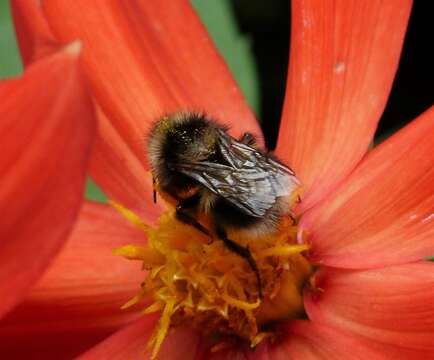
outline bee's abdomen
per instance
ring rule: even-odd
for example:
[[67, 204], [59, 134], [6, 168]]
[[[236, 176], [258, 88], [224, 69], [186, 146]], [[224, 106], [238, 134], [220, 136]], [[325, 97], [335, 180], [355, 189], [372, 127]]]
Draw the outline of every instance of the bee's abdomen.
[[214, 205], [213, 210], [214, 219], [217, 224], [223, 227], [239, 228], [248, 227], [253, 225], [262, 219], [254, 217], [243, 212], [241, 210], [222, 198], [218, 198]]
[[270, 208], [264, 216], [260, 217], [255, 217], [247, 214], [224, 199], [220, 198], [215, 202], [213, 214], [215, 224], [227, 230], [233, 230], [249, 238], [253, 238], [266, 236], [275, 232], [278, 228], [283, 217], [289, 214], [288, 199], [284, 197], [276, 199], [276, 203]]

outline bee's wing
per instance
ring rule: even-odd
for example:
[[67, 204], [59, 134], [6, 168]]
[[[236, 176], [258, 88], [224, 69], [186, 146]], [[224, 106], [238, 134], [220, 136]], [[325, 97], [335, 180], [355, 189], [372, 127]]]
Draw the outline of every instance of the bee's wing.
[[210, 162], [192, 162], [177, 165], [177, 169], [184, 174], [193, 178], [214, 193], [224, 198], [245, 213], [255, 217], [264, 216], [267, 210], [272, 207], [278, 197], [288, 196], [300, 185], [292, 170], [246, 144], [241, 143], [230, 137], [222, 131], [219, 141], [219, 149], [224, 159], [229, 165]]

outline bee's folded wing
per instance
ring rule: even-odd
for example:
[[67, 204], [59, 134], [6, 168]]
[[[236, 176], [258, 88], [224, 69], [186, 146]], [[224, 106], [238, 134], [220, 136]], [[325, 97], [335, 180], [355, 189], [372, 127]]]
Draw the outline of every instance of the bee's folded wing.
[[178, 164], [177, 170], [186, 175], [194, 179], [204, 186], [212, 192], [224, 198], [246, 214], [255, 217], [262, 217], [275, 203], [277, 198], [291, 194], [298, 184], [295, 177], [286, 173], [266, 171], [260, 167], [247, 167], [235, 168], [230, 166], [209, 162], [198, 162], [200, 163], [182, 164]]

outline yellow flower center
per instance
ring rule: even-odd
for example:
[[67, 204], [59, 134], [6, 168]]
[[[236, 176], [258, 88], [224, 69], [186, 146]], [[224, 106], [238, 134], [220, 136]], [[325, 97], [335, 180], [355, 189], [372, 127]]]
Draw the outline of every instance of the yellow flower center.
[[118, 204], [111, 204], [126, 218], [145, 232], [148, 239], [146, 246], [129, 245], [114, 250], [114, 254], [141, 261], [147, 272], [138, 294], [124, 305], [124, 309], [151, 298], [153, 302], [144, 309], [144, 314], [161, 311], [162, 315], [149, 344], [152, 348], [152, 358], [155, 358], [169, 329], [189, 325], [216, 340], [214, 345], [216, 350], [224, 346], [226, 337], [236, 337], [248, 342], [253, 347], [265, 338], [274, 335], [272, 324], [284, 319], [292, 319], [302, 317], [304, 313], [302, 290], [312, 274], [312, 267], [302, 254], [309, 245], [296, 243], [298, 228], [292, 219], [286, 219], [277, 233], [263, 238], [252, 240], [232, 237], [233, 240], [249, 249], [256, 263], [262, 279], [262, 298], [259, 294], [257, 279], [249, 264], [244, 259], [227, 248], [219, 238], [211, 239], [192, 227], [176, 220], [173, 209], [162, 215], [156, 228], [145, 225], [134, 213]]

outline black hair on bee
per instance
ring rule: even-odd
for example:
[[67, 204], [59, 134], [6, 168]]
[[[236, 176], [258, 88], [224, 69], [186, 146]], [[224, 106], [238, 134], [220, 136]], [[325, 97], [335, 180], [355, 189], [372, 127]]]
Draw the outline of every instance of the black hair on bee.
[[148, 143], [148, 155], [154, 180], [157, 182], [159, 191], [168, 194], [176, 200], [176, 215], [178, 219], [209, 235], [212, 233], [197, 221], [197, 214], [207, 214], [211, 219], [214, 227], [212, 231], [224, 242], [228, 248], [246, 259], [256, 274], [260, 296], [262, 286], [259, 272], [250, 251], [228, 238], [228, 231], [236, 231], [252, 238], [269, 234], [276, 231], [283, 217], [291, 216], [290, 209], [292, 194], [300, 184], [293, 171], [270, 154], [257, 148], [254, 136], [247, 132], [238, 140], [229, 135], [226, 128], [203, 114], [184, 112], [164, 116], [156, 122], [150, 132]]

